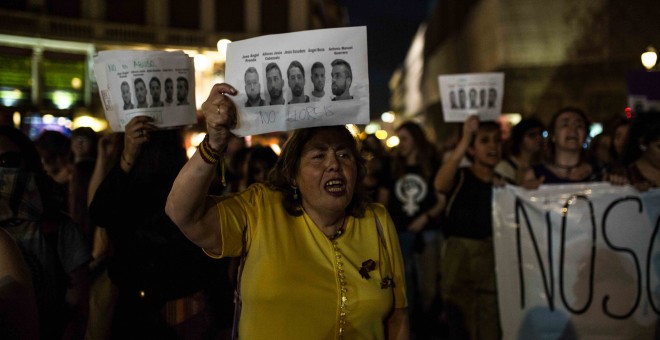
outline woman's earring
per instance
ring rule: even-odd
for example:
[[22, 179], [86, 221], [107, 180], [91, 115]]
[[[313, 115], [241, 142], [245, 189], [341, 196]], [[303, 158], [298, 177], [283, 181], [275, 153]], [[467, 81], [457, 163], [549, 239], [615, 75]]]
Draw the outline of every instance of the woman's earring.
[[293, 198], [294, 200], [298, 200], [299, 196], [298, 195], [298, 191], [297, 187], [292, 188], [294, 189]]

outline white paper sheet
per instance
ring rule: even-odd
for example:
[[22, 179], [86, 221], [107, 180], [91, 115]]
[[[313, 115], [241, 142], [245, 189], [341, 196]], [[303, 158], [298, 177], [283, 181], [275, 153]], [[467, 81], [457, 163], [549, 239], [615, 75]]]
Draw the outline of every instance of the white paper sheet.
[[542, 185], [538, 190], [527, 190], [512, 186], [494, 189], [492, 209], [498, 295], [503, 339], [590, 339], [609, 340], [632, 339], [654, 339], [660, 313], [660, 253], [658, 231], [660, 224], [660, 189], [640, 193], [630, 186], [615, 186], [602, 182], [591, 183]]
[[[348, 124], [365, 124], [369, 122], [369, 91], [366, 26], [315, 30], [265, 36], [229, 43], [227, 51], [226, 82], [234, 86], [239, 92], [235, 97], [230, 96], [235, 103], [239, 114], [239, 124], [232, 132], [239, 136], [251, 135], [277, 131], [285, 131], [306, 127]], [[323, 75], [323, 79], [318, 82], [322, 87], [323, 96], [319, 97], [313, 95], [322, 91], [316, 91], [312, 75], [313, 71]], [[248, 92], [252, 93], [256, 106], [247, 106]], [[268, 64], [275, 63], [280, 70], [281, 78], [276, 70]], [[320, 63], [323, 67], [323, 71], [319, 71], [314, 63]], [[341, 60], [350, 66], [350, 75], [346, 72], [347, 68]], [[293, 96], [299, 98], [302, 102], [294, 103]]]
[[438, 78], [443, 111], [443, 115], [445, 122], [462, 122], [471, 115], [478, 115], [482, 121], [490, 121], [495, 120], [501, 115], [501, 111], [504, 92], [504, 73], [474, 73], [467, 74], [440, 75]]
[[168, 52], [162, 51], [149, 51], [115, 50], [113, 51], [101, 51], [94, 59], [94, 69], [101, 99], [107, 119], [113, 131], [124, 131], [125, 126], [133, 117], [146, 115], [154, 118], [156, 126], [164, 128], [196, 124], [194, 63], [191, 58], [181, 51]]

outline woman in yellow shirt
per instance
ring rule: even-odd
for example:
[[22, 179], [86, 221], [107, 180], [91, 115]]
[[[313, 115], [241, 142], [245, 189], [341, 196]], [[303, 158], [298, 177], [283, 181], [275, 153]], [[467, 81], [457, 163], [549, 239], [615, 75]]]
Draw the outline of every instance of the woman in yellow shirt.
[[242, 299], [239, 334], [242, 339], [409, 339], [409, 329], [401, 255], [395, 228], [389, 215], [382, 205], [369, 203], [362, 182], [366, 170], [356, 140], [344, 126], [335, 126], [296, 130], [286, 144], [266, 184], [256, 184], [239, 193], [222, 197], [207, 196], [207, 192], [236, 121], [236, 110], [227, 95], [235, 95], [237, 90], [226, 84], [217, 84], [202, 106], [208, 133], [197, 152], [184, 167], [175, 181], [167, 202], [166, 212], [188, 238], [213, 257], [239, 256], [246, 253], [240, 284]]

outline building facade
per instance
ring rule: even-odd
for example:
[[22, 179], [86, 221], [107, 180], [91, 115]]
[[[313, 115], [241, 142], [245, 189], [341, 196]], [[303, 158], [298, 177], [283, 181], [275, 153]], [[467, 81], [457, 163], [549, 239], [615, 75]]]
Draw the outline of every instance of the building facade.
[[71, 118], [78, 115], [89, 115], [104, 118], [93, 74], [93, 57], [98, 51], [125, 49], [158, 50], [183, 50], [191, 56], [200, 55], [203, 62], [196, 66], [196, 89], [205, 96], [214, 82], [223, 80], [224, 58], [218, 50], [218, 41], [225, 38], [234, 41], [262, 35], [346, 25], [346, 12], [336, 1], [324, 0], [163, 0], [9, 0], [0, 2], [0, 77], [0, 124], [15, 124], [16, 112], [21, 117], [50, 115]]
[[[393, 109], [405, 117], [421, 117], [437, 130], [439, 137], [445, 134], [437, 77], [442, 74], [501, 72], [505, 73], [505, 93], [502, 113], [519, 113], [522, 117], [535, 116], [547, 122], [554, 111], [569, 105], [583, 108], [594, 121], [604, 121], [615, 115], [622, 115], [627, 105], [627, 73], [644, 69], [640, 62], [640, 54], [650, 45], [660, 46], [660, 8], [654, 0], [644, 0], [629, 2], [618, 0], [601, 0], [585, 2], [565, 0], [554, 1], [528, 0], [449, 0], [438, 2], [434, 13], [426, 23], [417, 46], [414, 42], [404, 67], [396, 73], [389, 85], [393, 94], [391, 104]], [[410, 95], [411, 91], [419, 91], [419, 98]]]

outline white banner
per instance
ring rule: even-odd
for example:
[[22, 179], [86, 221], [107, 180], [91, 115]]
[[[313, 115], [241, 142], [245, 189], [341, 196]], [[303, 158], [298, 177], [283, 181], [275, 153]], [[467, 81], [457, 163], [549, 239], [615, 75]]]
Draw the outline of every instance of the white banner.
[[124, 131], [125, 126], [134, 116], [149, 116], [154, 118], [154, 124], [159, 127], [170, 127], [190, 125], [197, 123], [195, 101], [195, 88], [194, 65], [191, 57], [181, 51], [168, 52], [159, 51], [110, 50], [112, 51], [101, 51], [94, 59], [94, 70], [106, 118], [112, 130], [116, 132]]
[[469, 115], [478, 115], [482, 121], [490, 121], [495, 120], [501, 115], [501, 111], [504, 94], [504, 73], [476, 73], [472, 74], [463, 74], [441, 75], [438, 78], [441, 99], [443, 110], [444, 122], [463, 122]]
[[630, 187], [615, 187], [605, 183], [568, 185], [546, 185], [537, 190], [530, 191], [510, 186], [494, 190], [493, 205], [494, 237], [500, 315], [504, 339], [654, 339], [656, 325], [660, 311], [660, 245], [658, 241], [660, 222], [660, 190], [641, 193]]
[[329, 29], [324, 29], [263, 36], [230, 43], [227, 50], [226, 81], [239, 91], [238, 96], [230, 97], [235, 103], [239, 113], [238, 127], [231, 132], [239, 136], [259, 134], [276, 131], [285, 131], [305, 127], [350, 124], [365, 124], [369, 122], [369, 91], [366, 26]]

